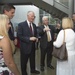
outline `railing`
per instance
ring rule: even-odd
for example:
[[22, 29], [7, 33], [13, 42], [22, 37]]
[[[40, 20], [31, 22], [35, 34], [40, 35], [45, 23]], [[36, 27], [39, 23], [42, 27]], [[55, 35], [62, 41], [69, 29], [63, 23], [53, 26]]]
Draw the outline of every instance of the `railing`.
[[55, 3], [55, 2], [64, 7], [68, 9], [69, 7], [62, 3], [55, 0], [54, 1], [54, 5]]

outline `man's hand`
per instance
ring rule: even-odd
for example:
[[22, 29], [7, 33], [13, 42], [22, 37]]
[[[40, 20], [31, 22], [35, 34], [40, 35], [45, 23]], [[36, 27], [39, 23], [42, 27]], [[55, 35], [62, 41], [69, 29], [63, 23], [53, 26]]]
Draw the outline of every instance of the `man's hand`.
[[36, 41], [38, 39], [35, 37], [30, 37], [30, 41]]
[[46, 31], [50, 31], [49, 27], [45, 27], [44, 29], [44, 33]]
[[17, 45], [17, 39], [15, 39], [14, 42], [15, 45]]
[[38, 42], [38, 38], [36, 38], [36, 42]]

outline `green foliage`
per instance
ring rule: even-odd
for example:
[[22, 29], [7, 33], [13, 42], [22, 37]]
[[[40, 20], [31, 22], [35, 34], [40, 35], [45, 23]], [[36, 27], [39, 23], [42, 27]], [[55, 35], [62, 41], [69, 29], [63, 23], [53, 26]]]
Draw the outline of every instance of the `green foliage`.
[[55, 25], [56, 24], [56, 20], [55, 19], [51, 17], [49, 20], [50, 20], [50, 24], [54, 24]]

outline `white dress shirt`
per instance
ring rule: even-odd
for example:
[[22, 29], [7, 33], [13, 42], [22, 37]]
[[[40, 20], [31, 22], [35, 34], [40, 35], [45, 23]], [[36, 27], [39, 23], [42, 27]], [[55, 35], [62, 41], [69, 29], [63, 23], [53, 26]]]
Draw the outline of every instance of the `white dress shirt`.
[[[27, 19], [27, 22], [30, 29], [30, 23]], [[33, 34], [34, 32], [34, 31], [32, 23], [31, 24]]]

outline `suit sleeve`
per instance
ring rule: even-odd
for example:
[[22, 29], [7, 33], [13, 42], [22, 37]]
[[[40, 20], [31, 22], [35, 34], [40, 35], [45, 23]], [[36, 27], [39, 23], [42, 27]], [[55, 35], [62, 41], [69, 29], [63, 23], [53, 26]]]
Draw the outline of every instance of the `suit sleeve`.
[[9, 38], [14, 41], [15, 39], [14, 34], [11, 30], [11, 27], [8, 32]]
[[21, 24], [18, 25], [18, 30], [17, 34], [19, 39], [23, 42], [29, 43], [30, 41], [30, 37], [26, 36], [23, 35], [23, 28]]
[[39, 36], [41, 36], [45, 34], [45, 33], [47, 33], [42, 30], [44, 29], [41, 25], [38, 29]]
[[53, 42], [53, 45], [59, 48], [59, 46], [60, 48], [63, 43], [64, 35], [64, 31], [62, 29], [59, 33], [55, 42]]

